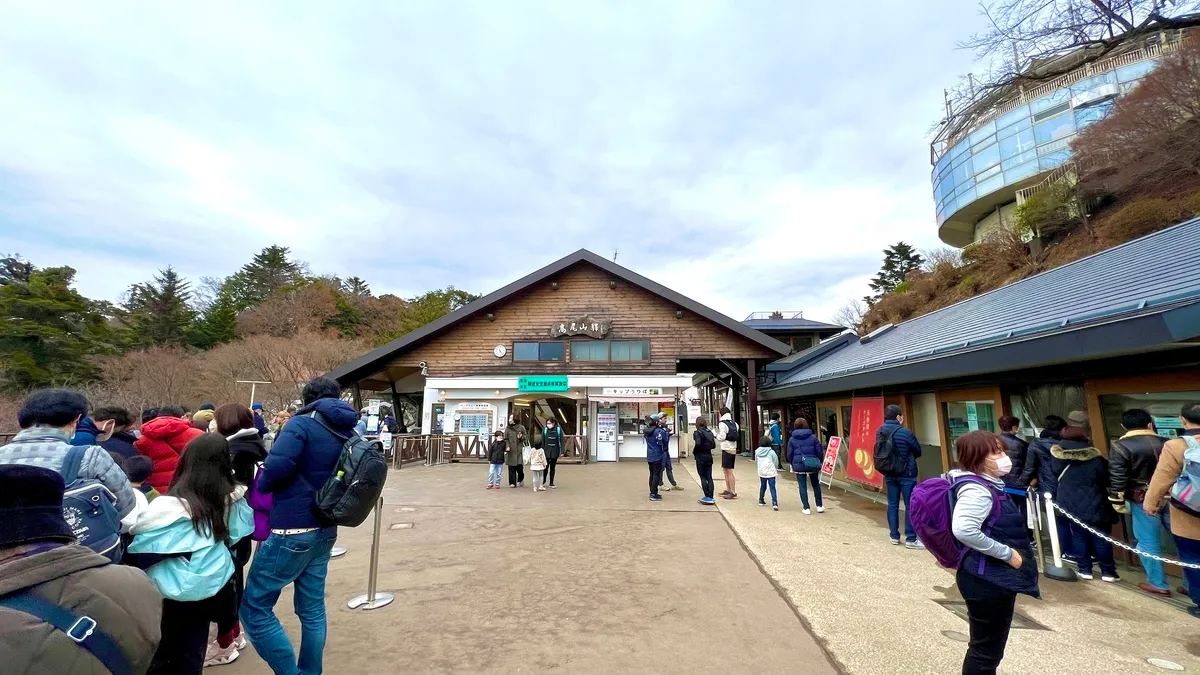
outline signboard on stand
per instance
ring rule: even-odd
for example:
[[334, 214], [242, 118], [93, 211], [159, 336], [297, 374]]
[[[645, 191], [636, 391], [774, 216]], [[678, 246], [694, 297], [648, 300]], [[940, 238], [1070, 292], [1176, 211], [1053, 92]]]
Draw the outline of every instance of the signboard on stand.
[[854, 398], [852, 402], [851, 424], [849, 438], [850, 443], [846, 468], [847, 478], [863, 484], [878, 488], [883, 485], [883, 476], [874, 467], [873, 459], [876, 431], [883, 424], [884, 400], [881, 396], [869, 398]]
[[821, 481], [831, 486], [839, 452], [842, 446], [842, 438], [834, 436], [829, 441], [821, 468]]
[[374, 416], [379, 415], [380, 410], [381, 400], [379, 399], [368, 399], [367, 404], [367, 410], [368, 414]]
[[597, 410], [597, 441], [603, 443], [610, 443], [615, 442], [617, 431], [617, 410], [614, 408], [601, 408]]

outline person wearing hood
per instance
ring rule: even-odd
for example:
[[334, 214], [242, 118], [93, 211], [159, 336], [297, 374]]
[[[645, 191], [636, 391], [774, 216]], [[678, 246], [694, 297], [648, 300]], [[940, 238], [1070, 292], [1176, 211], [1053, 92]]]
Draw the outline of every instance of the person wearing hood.
[[[60, 474], [48, 468], [13, 464], [0, 466], [0, 655], [5, 673], [44, 673], [58, 675], [106, 675], [112, 672], [145, 673], [160, 640], [161, 597], [143, 572], [128, 566], [111, 564], [109, 559], [75, 543], [73, 531], [63, 516], [64, 483]], [[88, 635], [77, 639], [67, 633], [75, 621], [87, 616], [95, 623]], [[45, 610], [64, 612], [71, 623], [57, 622]]]
[[505, 430], [506, 451], [505, 456], [505, 463], [508, 468], [508, 480], [510, 488], [523, 487], [524, 475], [524, 465], [523, 450], [528, 444], [525, 426], [520, 424], [516, 416], [512, 415]]
[[103, 426], [109, 423], [113, 425], [111, 435], [107, 439], [100, 441], [99, 445], [109, 452], [115, 452], [123, 458], [136, 457], [138, 453], [134, 445], [138, 437], [131, 432], [133, 425], [133, 419], [128, 411], [119, 407], [102, 407], [94, 412], [92, 417], [99, 425]]
[[166, 494], [179, 464], [180, 456], [189, 442], [205, 433], [193, 427], [182, 408], [175, 406], [167, 406], [161, 409], [160, 416], [153, 419], [143, 425], [142, 435], [134, 444], [139, 453], [150, 458], [154, 463], [154, 469], [147, 483], [161, 494]]
[[[301, 391], [304, 405], [280, 432], [264, 463], [257, 487], [274, 498], [269, 519], [271, 534], [253, 556], [239, 616], [254, 649], [276, 674], [321, 673], [326, 639], [325, 588], [330, 555], [337, 536], [337, 527], [324, 525], [314, 513], [316, 492], [334, 474], [346, 439], [353, 433], [357, 412], [341, 399], [341, 389], [336, 381], [322, 376], [309, 381]], [[301, 644], [298, 656], [273, 610], [283, 588], [294, 584], [293, 603], [301, 625]]]
[[[1092, 528], [1108, 535], [1117, 516], [1108, 502], [1109, 469], [1107, 460], [1092, 446], [1084, 428], [1071, 426], [1063, 429], [1060, 440], [1050, 448], [1055, 467], [1058, 471], [1056, 505]], [[1058, 519], [1070, 522], [1071, 541], [1080, 578], [1092, 580], [1093, 562], [1099, 563], [1103, 582], [1119, 581], [1112, 544], [1061, 515]]]
[[662, 497], [659, 493], [659, 489], [662, 484], [664, 458], [669, 452], [670, 433], [660, 421], [658, 415], [651, 415], [651, 420], [644, 432], [647, 451], [647, 461], [649, 472], [649, 501], [662, 501]]
[[756, 463], [758, 475], [760, 479], [759, 506], [765, 506], [765, 494], [769, 486], [772, 499], [772, 507], [774, 511], [778, 511], [777, 485], [778, 467], [779, 461], [778, 456], [773, 447], [773, 437], [768, 433], [762, 437], [756, 452]]
[[210, 622], [226, 619], [234, 606], [235, 594], [232, 579], [236, 568], [228, 545], [239, 542], [253, 531], [253, 515], [244, 498], [247, 489], [233, 480], [228, 442], [218, 434], [204, 434], [191, 441], [183, 454], [169, 492], [152, 501], [132, 529], [133, 539], [127, 550], [128, 563], [145, 570], [162, 598], [161, 640], [147, 675], [200, 675], [204, 667]]
[[801, 417], [796, 419], [788, 442], [786, 458], [797, 476], [798, 489], [802, 504], [802, 511], [806, 516], [811, 514], [807, 485], [812, 484], [817, 512], [824, 513], [820, 480], [820, 472], [824, 459], [824, 451], [819, 440], [809, 427], [807, 420]]

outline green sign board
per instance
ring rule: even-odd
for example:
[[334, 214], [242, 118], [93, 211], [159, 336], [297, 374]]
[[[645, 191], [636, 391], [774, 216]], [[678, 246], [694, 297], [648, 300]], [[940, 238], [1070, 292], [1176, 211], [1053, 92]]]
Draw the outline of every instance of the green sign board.
[[568, 376], [521, 376], [518, 380], [518, 390], [521, 392], [564, 392], [568, 391]]

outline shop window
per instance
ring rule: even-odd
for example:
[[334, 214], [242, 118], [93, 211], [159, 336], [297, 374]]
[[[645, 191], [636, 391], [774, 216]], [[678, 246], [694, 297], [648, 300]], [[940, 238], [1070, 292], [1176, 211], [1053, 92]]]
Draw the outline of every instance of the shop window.
[[514, 342], [513, 351], [513, 361], [563, 361], [565, 357], [565, 347], [563, 342]]
[[[1158, 435], [1170, 438], [1177, 438], [1182, 428], [1179, 417], [1182, 406], [1186, 404], [1200, 399], [1200, 391], [1187, 391], [1183, 392], [1135, 393], [1099, 396], [1103, 420], [1103, 430], [1110, 443], [1118, 439], [1125, 433], [1120, 424], [1122, 412], [1132, 409], [1141, 409], [1146, 411], [1152, 416]], [[1097, 425], [1092, 423], [1093, 431]]]
[[615, 362], [622, 361], [645, 361], [649, 359], [649, 341], [612, 341], [610, 344], [611, 360]]
[[571, 361], [609, 361], [609, 343], [606, 341], [590, 340], [578, 341], [571, 341]]
[[994, 401], [959, 401], [943, 403], [943, 411], [946, 422], [946, 430], [952, 464], [957, 465], [957, 456], [955, 445], [957, 439], [970, 431], [981, 430], [996, 432]]

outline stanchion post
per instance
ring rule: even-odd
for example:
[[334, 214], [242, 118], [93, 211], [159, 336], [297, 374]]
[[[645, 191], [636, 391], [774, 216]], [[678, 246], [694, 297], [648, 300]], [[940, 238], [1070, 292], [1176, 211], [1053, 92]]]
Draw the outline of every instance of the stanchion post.
[[392, 603], [395, 595], [385, 592], [377, 592], [377, 581], [379, 549], [382, 526], [383, 499], [381, 496], [376, 505], [372, 541], [370, 553], [368, 589], [366, 594], [355, 597], [348, 601], [347, 606], [351, 609], [360, 609], [370, 610], [384, 607]]
[[1062, 562], [1060, 544], [1058, 538], [1056, 517], [1051, 493], [1047, 492], [1044, 495], [1047, 527], [1052, 547], [1053, 565], [1047, 565], [1044, 571], [1045, 576], [1051, 579], [1068, 582], [1077, 581], [1077, 576], [1074, 570], [1064, 566]]

